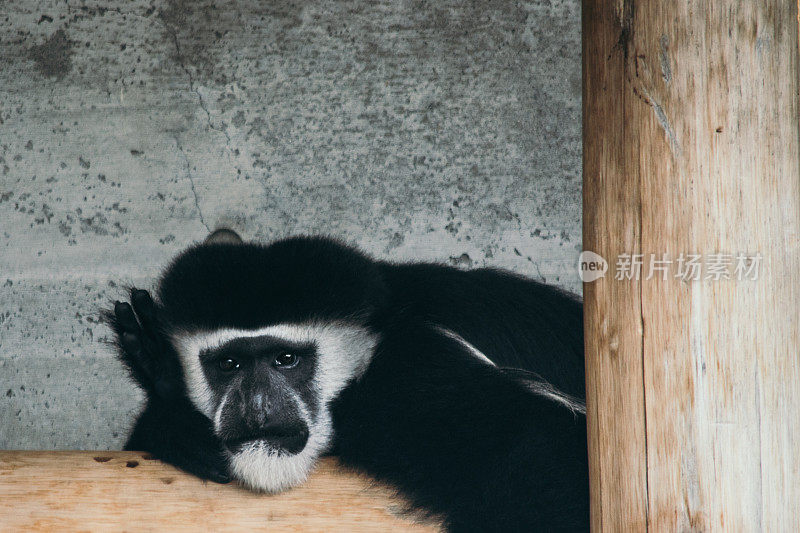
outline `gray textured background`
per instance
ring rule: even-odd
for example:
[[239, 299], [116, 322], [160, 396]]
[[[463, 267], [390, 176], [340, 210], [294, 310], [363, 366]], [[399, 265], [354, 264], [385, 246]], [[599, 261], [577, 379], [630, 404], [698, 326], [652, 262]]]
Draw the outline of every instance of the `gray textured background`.
[[230, 225], [249, 238], [264, 240], [301, 232], [336, 234], [383, 258], [444, 260], [463, 266], [499, 265], [575, 291], [581, 290], [574, 268], [580, 244], [580, 30], [578, 1], [273, 1], [269, 0], [19, 1], [0, 3], [0, 448], [119, 448], [141, 400], [105, 344], [110, 333], [97, 319], [98, 308], [120, 296], [123, 282], [149, 287], [170, 256], [219, 225]]

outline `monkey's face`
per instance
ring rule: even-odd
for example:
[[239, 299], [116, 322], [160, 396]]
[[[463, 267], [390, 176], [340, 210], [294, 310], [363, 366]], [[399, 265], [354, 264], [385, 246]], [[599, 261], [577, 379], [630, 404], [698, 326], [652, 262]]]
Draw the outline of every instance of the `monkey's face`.
[[328, 449], [332, 439], [332, 428], [329, 404], [349, 381], [360, 376], [368, 364], [375, 346], [375, 337], [362, 327], [335, 322], [320, 324], [280, 324], [253, 330], [223, 329], [207, 332], [181, 333], [173, 338], [184, 368], [189, 394], [195, 404], [213, 423], [215, 431], [227, 450], [233, 475], [251, 488], [273, 492], [284, 490], [304, 481], [318, 457]]
[[218, 435], [229, 450], [235, 453], [253, 444], [268, 448], [278, 454], [292, 455], [301, 451], [307, 443], [310, 425], [318, 416], [318, 399], [313, 386], [313, 379], [317, 356], [315, 345], [308, 343], [297, 343], [266, 335], [254, 337], [241, 337], [230, 340], [217, 347], [200, 351], [199, 358], [202, 370], [215, 398], [214, 424]]

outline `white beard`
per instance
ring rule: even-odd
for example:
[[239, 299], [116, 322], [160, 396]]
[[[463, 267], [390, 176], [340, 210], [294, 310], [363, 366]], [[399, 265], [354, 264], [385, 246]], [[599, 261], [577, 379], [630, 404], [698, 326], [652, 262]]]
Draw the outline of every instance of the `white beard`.
[[287, 490], [304, 482], [316, 464], [319, 457], [328, 450], [332, 439], [332, 429], [328, 410], [320, 415], [320, 421], [310, 427], [309, 438], [304, 449], [296, 454], [289, 454], [284, 451], [277, 451], [268, 446], [263, 440], [249, 443], [236, 453], [231, 453], [229, 460], [234, 478], [251, 490], [275, 493]]

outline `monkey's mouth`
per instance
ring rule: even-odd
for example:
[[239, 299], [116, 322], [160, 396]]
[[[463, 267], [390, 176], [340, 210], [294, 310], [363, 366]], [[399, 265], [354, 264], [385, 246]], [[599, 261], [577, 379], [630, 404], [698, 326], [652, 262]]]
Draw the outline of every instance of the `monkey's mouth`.
[[236, 454], [250, 447], [261, 448], [266, 448], [279, 454], [295, 455], [304, 449], [309, 437], [308, 429], [300, 429], [295, 431], [275, 430], [265, 431], [257, 433], [248, 434], [225, 440], [223, 444], [230, 452]]

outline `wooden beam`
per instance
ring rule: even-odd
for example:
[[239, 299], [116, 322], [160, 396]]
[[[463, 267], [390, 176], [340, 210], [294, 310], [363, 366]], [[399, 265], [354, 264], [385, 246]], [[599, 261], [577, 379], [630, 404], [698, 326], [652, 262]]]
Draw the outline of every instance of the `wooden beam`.
[[[798, 128], [798, 1], [744, 0], [647, 2], [583, 0], [584, 248], [600, 254], [610, 263], [609, 275], [584, 287], [588, 420], [593, 528], [597, 531], [641, 530], [672, 531], [800, 531], [800, 132]], [[717, 253], [762, 256], [758, 280], [704, 279]], [[620, 253], [642, 254], [645, 266], [640, 279], [614, 280], [617, 259]], [[700, 281], [676, 278], [679, 254], [702, 254], [704, 264]], [[647, 278], [650, 253], [672, 261], [667, 279]]]
[[94, 531], [120, 530], [179, 531], [259, 530], [282, 531], [438, 531], [435, 523], [414, 523], [409, 516], [403, 514], [403, 501], [396, 498], [391, 490], [357, 474], [342, 470], [332, 458], [323, 459], [307, 483], [295, 489], [278, 495], [255, 494], [233, 484], [223, 485], [207, 483], [138, 452], [54, 452], [2, 451], [0, 455], [0, 529], [4, 531]]

